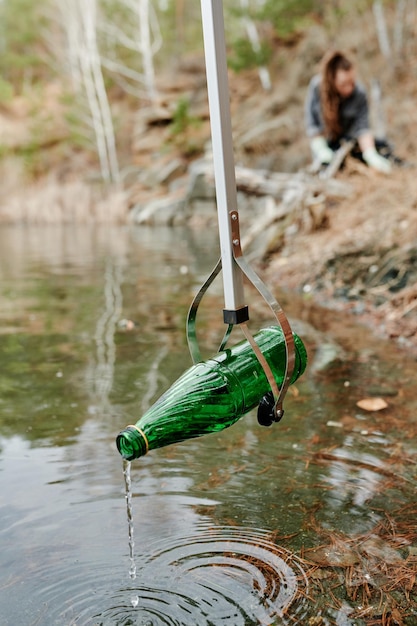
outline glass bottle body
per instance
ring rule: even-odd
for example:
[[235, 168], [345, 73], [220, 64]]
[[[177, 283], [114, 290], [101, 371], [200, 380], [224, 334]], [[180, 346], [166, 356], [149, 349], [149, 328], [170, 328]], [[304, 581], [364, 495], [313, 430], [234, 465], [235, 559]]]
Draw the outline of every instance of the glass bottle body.
[[[206, 361], [194, 365], [177, 380], [142, 417], [134, 426], [129, 426], [117, 437], [117, 446], [121, 455], [129, 461], [141, 456], [150, 450], [188, 439], [219, 431], [230, 426], [246, 413], [257, 406], [262, 397], [271, 389], [263, 370], [248, 341], [244, 341]], [[258, 346], [268, 362], [278, 386], [282, 384], [285, 373], [286, 357], [285, 339], [280, 327], [273, 326], [261, 330], [254, 336]], [[294, 334], [296, 356], [292, 384], [305, 371], [307, 358], [305, 348], [300, 338]]]

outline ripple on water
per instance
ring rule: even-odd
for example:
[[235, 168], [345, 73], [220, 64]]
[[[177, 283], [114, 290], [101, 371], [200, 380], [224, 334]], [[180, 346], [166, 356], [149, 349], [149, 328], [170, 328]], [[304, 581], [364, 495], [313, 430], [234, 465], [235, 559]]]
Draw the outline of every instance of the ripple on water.
[[106, 626], [114, 625], [123, 626], [135, 625], [146, 626], [232, 626], [271, 625], [299, 623], [307, 609], [307, 580], [299, 560], [289, 552], [273, 543], [265, 531], [227, 527], [206, 527], [193, 536], [161, 538], [149, 546], [141, 546], [137, 561], [136, 578], [121, 584], [112, 578], [112, 572], [91, 572], [91, 580], [68, 573], [64, 580], [44, 589], [44, 594], [55, 598], [56, 616], [49, 615], [49, 624], [64, 624]]

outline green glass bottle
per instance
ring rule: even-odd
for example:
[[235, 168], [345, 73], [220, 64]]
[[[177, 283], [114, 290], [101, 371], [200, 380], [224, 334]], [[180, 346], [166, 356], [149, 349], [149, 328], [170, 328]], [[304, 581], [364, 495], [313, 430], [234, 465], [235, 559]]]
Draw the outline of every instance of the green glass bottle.
[[[248, 341], [244, 341], [210, 359], [192, 366], [166, 391], [135, 425], [127, 426], [118, 436], [116, 442], [120, 454], [127, 460], [132, 460], [145, 454], [150, 450], [206, 434], [220, 431], [230, 426], [246, 413], [258, 405], [260, 401], [270, 390], [269, 383], [259, 362]], [[276, 326], [261, 329], [254, 337], [261, 351], [267, 360], [278, 385], [281, 385], [285, 374], [286, 354], [285, 340], [281, 329]], [[305, 369], [307, 361], [306, 349], [300, 338], [294, 334], [295, 354], [295, 365], [291, 383], [295, 382]]]

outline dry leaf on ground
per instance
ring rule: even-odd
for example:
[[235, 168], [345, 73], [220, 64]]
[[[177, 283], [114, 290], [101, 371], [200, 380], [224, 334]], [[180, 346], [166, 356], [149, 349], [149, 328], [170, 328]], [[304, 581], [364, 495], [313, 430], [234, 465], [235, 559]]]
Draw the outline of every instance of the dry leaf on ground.
[[358, 407], [367, 411], [379, 411], [384, 409], [388, 407], [387, 403], [384, 399], [380, 398], [375, 398], [371, 397], [369, 398], [365, 398], [357, 402], [356, 404]]

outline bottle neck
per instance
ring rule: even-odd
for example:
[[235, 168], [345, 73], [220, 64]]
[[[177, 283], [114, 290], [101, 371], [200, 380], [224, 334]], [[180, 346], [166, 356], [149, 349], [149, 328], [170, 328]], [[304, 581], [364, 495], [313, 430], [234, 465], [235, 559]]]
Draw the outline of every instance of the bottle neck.
[[116, 444], [119, 452], [125, 460], [130, 461], [145, 455], [148, 452], [149, 446], [147, 438], [145, 434], [141, 429], [134, 425], [130, 425], [120, 432], [116, 440]]

